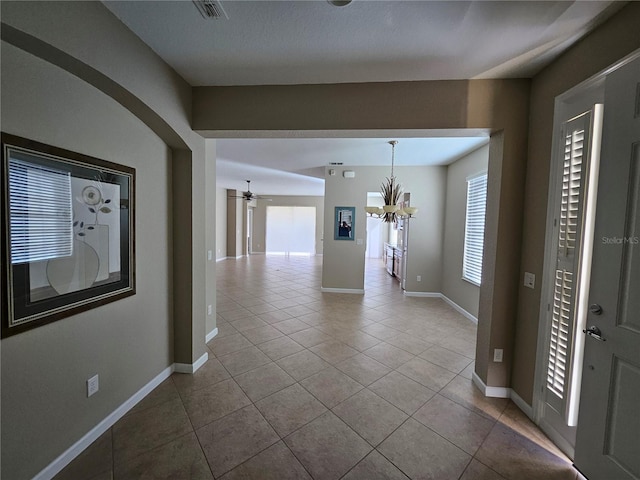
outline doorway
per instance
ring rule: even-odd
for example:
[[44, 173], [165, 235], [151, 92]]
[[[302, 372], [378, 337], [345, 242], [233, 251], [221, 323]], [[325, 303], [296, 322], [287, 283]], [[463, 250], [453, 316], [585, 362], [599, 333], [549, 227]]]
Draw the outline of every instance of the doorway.
[[573, 90], [557, 99], [554, 122], [553, 156], [551, 166], [544, 268], [542, 280], [541, 315], [538, 338], [539, 350], [536, 381], [539, 398], [534, 399], [537, 420], [542, 430], [570, 457], [574, 456], [580, 393], [584, 340], [581, 331], [586, 320], [586, 294], [589, 288], [589, 274], [591, 266], [591, 252], [594, 236], [593, 227], [599, 165], [604, 93], [604, 81], [586, 88]]
[[[619, 238], [634, 238], [638, 199], [637, 171], [639, 143], [637, 120], [640, 115], [640, 60], [635, 61], [635, 78], [627, 72], [626, 82], [610, 83], [627, 60], [603, 74], [557, 97], [554, 122], [554, 154], [551, 171], [540, 322], [534, 403], [534, 417], [541, 428], [570, 458], [576, 458], [576, 467], [592, 472], [592, 478], [638, 478], [640, 453], [637, 440], [637, 409], [627, 408], [640, 394], [640, 371], [637, 352], [626, 356], [626, 366], [616, 373], [611, 359], [637, 337], [638, 328], [617, 334], [615, 323], [622, 321], [618, 302], [622, 297], [623, 278], [629, 286], [634, 279], [625, 277], [625, 265], [638, 255], [618, 258], [604, 240], [615, 229], [622, 232]], [[625, 375], [625, 388], [616, 390], [616, 377]], [[616, 429], [612, 427], [611, 418], [618, 412]], [[602, 357], [604, 344], [610, 352]], [[634, 247], [620, 244], [619, 249]], [[603, 330], [608, 321], [610, 330]], [[635, 135], [623, 135], [635, 130]], [[628, 153], [620, 155], [626, 147]]]

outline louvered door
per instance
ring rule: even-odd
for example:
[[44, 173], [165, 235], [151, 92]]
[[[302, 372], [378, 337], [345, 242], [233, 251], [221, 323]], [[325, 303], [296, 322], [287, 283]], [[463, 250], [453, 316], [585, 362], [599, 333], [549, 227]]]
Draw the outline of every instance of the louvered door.
[[585, 206], [585, 184], [588, 175], [589, 155], [589, 144], [591, 125], [591, 112], [587, 112], [563, 124], [563, 137], [564, 144], [562, 174], [555, 223], [557, 233], [556, 242], [556, 261], [554, 277], [552, 303], [550, 307], [550, 331], [548, 337], [548, 357], [545, 398], [546, 404], [555, 410], [568, 426], [575, 426], [577, 418], [576, 413], [569, 400], [571, 392], [578, 387], [577, 382], [572, 374], [575, 361], [576, 346], [575, 342], [580, 284], [580, 270], [582, 254], [583, 221]]

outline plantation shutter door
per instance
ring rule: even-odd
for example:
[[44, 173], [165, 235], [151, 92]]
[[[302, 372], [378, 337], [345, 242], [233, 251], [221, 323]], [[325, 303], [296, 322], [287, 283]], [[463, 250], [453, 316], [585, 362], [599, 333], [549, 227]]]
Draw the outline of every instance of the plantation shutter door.
[[591, 112], [588, 112], [563, 124], [564, 153], [559, 205], [557, 206], [555, 223], [557, 228], [556, 248], [556, 265], [554, 279], [552, 303], [550, 307], [551, 318], [549, 340], [549, 354], [546, 384], [546, 402], [563, 417], [567, 417], [569, 390], [571, 386], [570, 376], [572, 365], [576, 320], [577, 288], [578, 284], [584, 207], [586, 174], [588, 166], [588, 148], [590, 133]]

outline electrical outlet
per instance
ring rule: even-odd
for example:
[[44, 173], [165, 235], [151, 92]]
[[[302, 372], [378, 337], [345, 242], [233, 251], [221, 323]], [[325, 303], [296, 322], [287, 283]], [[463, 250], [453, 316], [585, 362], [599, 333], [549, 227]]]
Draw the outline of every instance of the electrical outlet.
[[417, 282], [421, 282], [421, 275], [418, 275], [417, 278]]
[[207, 308], [207, 313], [208, 315], [212, 315], [212, 305], [208, 305]]
[[208, 250], [207, 255], [208, 261], [211, 261], [213, 257], [212, 250]]
[[503, 349], [494, 349], [494, 356], [493, 361], [497, 363], [499, 363], [503, 361]]
[[524, 275], [524, 286], [528, 288], [534, 289], [535, 285], [535, 276], [534, 274], [529, 272], [525, 272]]
[[87, 380], [87, 397], [89, 397], [93, 395], [99, 391], [99, 377], [96, 373], [96, 375], [92, 377]]

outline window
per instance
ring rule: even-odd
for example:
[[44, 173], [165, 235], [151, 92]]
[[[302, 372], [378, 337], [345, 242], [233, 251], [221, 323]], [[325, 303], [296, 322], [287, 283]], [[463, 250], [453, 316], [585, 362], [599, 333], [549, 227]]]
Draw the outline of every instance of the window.
[[467, 203], [465, 233], [463, 264], [463, 279], [479, 286], [481, 283], [485, 217], [487, 192], [487, 174], [485, 173], [467, 179]]
[[266, 253], [271, 254], [302, 255], [315, 255], [315, 239], [316, 211], [315, 207], [308, 207], [268, 206], [266, 213]]
[[11, 264], [17, 264], [34, 262], [72, 255], [73, 232], [72, 228], [71, 177], [69, 172], [64, 172], [14, 158], [9, 158], [9, 183], [11, 250]]
[[573, 427], [577, 426], [584, 343], [584, 337], [580, 332], [586, 325], [587, 295], [589, 288], [589, 277], [593, 237], [595, 202], [595, 183], [599, 166], [598, 147], [601, 131], [602, 105], [595, 105], [593, 111], [588, 111], [564, 123], [562, 132], [563, 140], [560, 162], [554, 218], [555, 252], [553, 260], [554, 282], [551, 288], [548, 341], [548, 357], [545, 402], [564, 418], [567, 426]]

